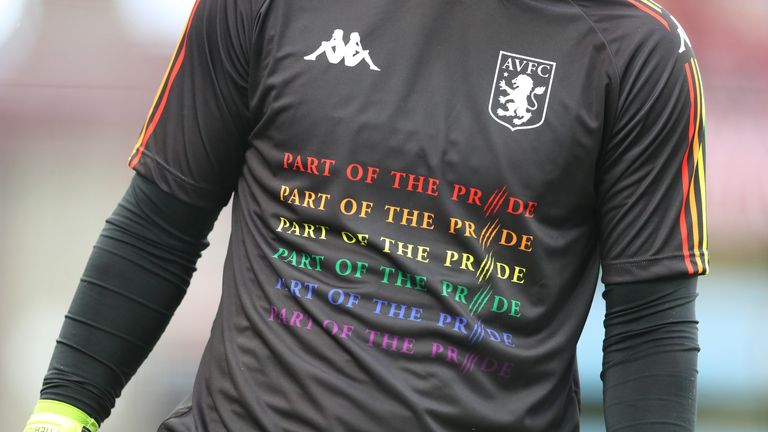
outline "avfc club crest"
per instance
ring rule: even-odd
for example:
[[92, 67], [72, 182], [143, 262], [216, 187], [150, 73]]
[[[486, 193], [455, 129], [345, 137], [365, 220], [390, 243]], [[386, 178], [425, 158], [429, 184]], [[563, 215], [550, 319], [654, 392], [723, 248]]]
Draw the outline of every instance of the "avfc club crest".
[[491, 93], [489, 107], [490, 115], [498, 122], [512, 130], [535, 128], [543, 123], [545, 118], [556, 63], [500, 51]]

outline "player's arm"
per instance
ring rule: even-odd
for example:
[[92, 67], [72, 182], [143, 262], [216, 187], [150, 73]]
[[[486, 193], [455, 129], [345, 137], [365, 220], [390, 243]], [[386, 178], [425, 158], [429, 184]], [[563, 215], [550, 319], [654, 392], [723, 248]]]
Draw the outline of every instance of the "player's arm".
[[647, 432], [670, 431], [694, 431], [696, 412], [696, 396], [698, 345], [698, 322], [695, 317], [696, 277], [607, 285], [603, 295], [606, 302], [605, 333], [603, 348], [603, 370], [601, 375], [604, 385], [606, 431]]
[[619, 2], [599, 5], [593, 2], [579, 1], [587, 10], [611, 51], [614, 92], [610, 100], [606, 123], [606, 136], [600, 155], [596, 185], [600, 218], [600, 238], [606, 306], [603, 370], [605, 419], [608, 432], [693, 431], [695, 422], [698, 331], [694, 310], [697, 277], [708, 272], [704, 163], [705, 113], [699, 69], [688, 39], [674, 18], [652, 2]]
[[136, 175], [116, 208], [106, 222], [96, 242], [64, 321], [40, 394], [40, 399], [25, 431], [48, 431], [34, 428], [56, 423], [65, 430], [80, 432], [82, 426], [94, 432], [108, 416], [122, 390], [157, 342], [184, 296], [201, 252], [208, 244], [206, 239], [221, 209], [196, 207], [169, 194], [147, 179]]
[[[45, 403], [35, 409], [28, 431], [48, 431], [41, 421], [67, 418], [66, 414], [81, 413], [92, 420], [91, 432], [108, 416], [118, 396], [163, 332], [185, 292], [199, 256], [207, 244], [205, 239], [220, 210], [229, 200], [239, 181], [253, 120], [249, 108], [249, 89], [258, 72], [250, 66], [255, 62], [253, 37], [264, 0], [197, 0], [130, 159], [129, 166], [137, 173], [122, 200], [108, 220], [95, 246], [62, 327], [41, 392], [41, 400], [55, 400], [62, 404]], [[53, 407], [68, 409], [52, 413]]]

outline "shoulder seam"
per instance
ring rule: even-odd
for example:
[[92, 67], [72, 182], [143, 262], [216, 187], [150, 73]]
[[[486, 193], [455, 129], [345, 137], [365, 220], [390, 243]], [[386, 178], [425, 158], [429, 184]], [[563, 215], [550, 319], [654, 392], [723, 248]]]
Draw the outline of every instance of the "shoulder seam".
[[[580, 13], [589, 23], [595, 32], [600, 38], [607, 50], [611, 63], [613, 67], [613, 71], [616, 77], [616, 82], [618, 86], [617, 95], [620, 95], [622, 86], [621, 81], [621, 77], [614, 53], [603, 34], [597, 27], [593, 20], [587, 15], [585, 11], [574, 2], [574, 0], [568, 0]], [[616, 100], [617, 108], [612, 120], [612, 125], [615, 126], [618, 115], [618, 99]]]

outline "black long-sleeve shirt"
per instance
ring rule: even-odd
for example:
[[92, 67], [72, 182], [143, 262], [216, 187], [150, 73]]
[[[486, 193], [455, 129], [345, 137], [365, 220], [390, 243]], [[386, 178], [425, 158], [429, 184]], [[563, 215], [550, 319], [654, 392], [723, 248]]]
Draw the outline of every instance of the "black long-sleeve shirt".
[[[576, 345], [593, 298], [600, 268], [610, 304], [625, 291], [643, 296], [625, 314], [649, 319], [624, 321], [624, 301], [610, 308], [605, 371], [608, 398], [617, 401], [614, 377], [648, 354], [631, 347], [634, 339], [665, 345], [669, 330], [682, 345], [661, 357], [691, 357], [695, 351], [692, 316], [670, 326], [666, 297], [692, 312], [694, 277], [708, 272], [705, 190], [705, 111], [697, 62], [681, 24], [651, 0], [567, 0], [507, 1], [385, 0], [369, 1], [197, 0], [128, 165], [167, 194], [194, 207], [216, 210], [232, 199], [232, 232], [223, 273], [221, 300], [190, 398], [160, 426], [160, 431], [279, 430], [370, 430], [374, 429], [572, 431], [578, 428], [579, 408]], [[182, 235], [169, 250], [164, 242], [128, 246], [115, 224], [87, 270], [81, 297], [115, 292], [115, 283], [144, 275], [158, 278], [157, 288], [129, 287], [130, 296], [163, 295], [155, 310], [134, 299], [128, 317], [152, 310], [147, 321], [110, 329], [111, 312], [84, 310], [77, 300], [60, 345], [83, 352], [77, 332], [103, 331], [121, 340], [131, 367], [115, 362], [101, 374], [122, 385], [179, 301], [200, 240]], [[94, 346], [91, 363], [110, 364], [113, 353]], [[113, 262], [124, 259], [130, 270], [99, 281], [93, 272], [122, 272]], [[689, 398], [691, 381], [671, 390]], [[656, 283], [672, 294], [656, 296]], [[144, 253], [159, 261], [142, 263]], [[656, 383], [653, 377], [633, 384]]]

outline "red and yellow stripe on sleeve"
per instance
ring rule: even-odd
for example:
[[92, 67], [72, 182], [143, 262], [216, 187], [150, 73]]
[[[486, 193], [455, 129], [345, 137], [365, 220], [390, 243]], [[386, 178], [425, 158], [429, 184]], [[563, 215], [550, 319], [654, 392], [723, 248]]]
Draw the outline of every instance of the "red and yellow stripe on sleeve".
[[658, 21], [665, 26], [667, 30], [671, 31], [669, 23], [663, 16], [663, 11], [662, 7], [655, 2], [651, 0], [626, 0], [631, 4], [653, 17]]
[[[699, 67], [695, 58], [691, 58], [685, 65], [685, 69], [689, 93], [690, 107], [688, 131], [688, 145], [681, 165], [682, 191], [683, 198], [679, 218], [679, 223], [682, 242], [682, 251], [686, 268], [689, 274], [707, 274], [709, 270], [706, 203], [705, 160], [704, 147], [706, 124], [706, 107], [703, 98]], [[663, 8], [652, 0], [626, 0], [631, 4], [659, 21], [668, 31], [672, 31]]]
[[153, 102], [139, 137], [129, 158], [129, 167], [133, 169], [140, 159], [151, 135], [154, 131], [166, 105], [169, 95], [172, 86], [186, 55], [186, 51], [189, 29], [200, 1], [196, 0], [186, 24], [185, 28], [180, 37], [160, 85], [157, 91]]
[[688, 132], [688, 146], [682, 162], [681, 171], [683, 199], [679, 219], [680, 229], [682, 240], [682, 250], [688, 274], [707, 274], [709, 270], [706, 203], [705, 161], [704, 146], [706, 123], [705, 119], [706, 109], [702, 92], [699, 66], [693, 57], [685, 66], [686, 77], [688, 84], [690, 107]]

